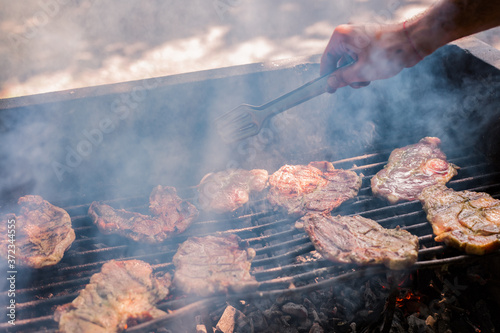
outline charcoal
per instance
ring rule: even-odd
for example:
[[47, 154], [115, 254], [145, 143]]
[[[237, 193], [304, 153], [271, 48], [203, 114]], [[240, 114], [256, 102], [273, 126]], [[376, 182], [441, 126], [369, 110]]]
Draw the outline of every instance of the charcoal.
[[239, 332], [244, 333], [249, 332], [253, 332], [253, 328], [251, 323], [242, 312], [230, 305], [226, 307], [224, 312], [216, 326], [216, 330], [219, 330], [220, 332], [227, 333]]
[[392, 320], [389, 330], [381, 330], [381, 332], [400, 333], [409, 333], [407, 328], [407, 324], [403, 314], [400, 310], [396, 309], [392, 318]]
[[171, 333], [173, 332], [165, 328], [160, 328], [155, 332], [158, 333]]
[[308, 310], [316, 309], [315, 308], [315, 306], [313, 302], [306, 297], [305, 297], [303, 301], [304, 304]]
[[322, 327], [317, 323], [314, 323], [309, 331], [309, 333], [324, 333], [324, 331]]
[[265, 331], [268, 327], [268, 323], [267, 323], [266, 319], [261, 311], [254, 311], [247, 316], [253, 323], [254, 328], [256, 332], [261, 332]]
[[365, 301], [365, 308], [370, 309], [370, 308], [374, 308], [375, 306], [378, 302], [380, 298], [374, 293], [370, 286], [370, 282], [367, 282], [364, 287], [363, 297]]
[[308, 312], [305, 306], [296, 304], [291, 302], [288, 302], [282, 306], [282, 311], [291, 315], [294, 317], [301, 319], [306, 319], [308, 315]]
[[279, 309], [278, 305], [274, 304], [276, 305], [270, 306], [272, 307], [268, 309], [263, 312], [263, 314], [265, 317], [265, 318], [269, 320], [282, 315], [282, 313]]
[[196, 329], [196, 333], [208, 333], [206, 325], [204, 325], [202, 316], [198, 316], [200, 315], [196, 316], [195, 317]]
[[480, 324], [484, 331], [489, 332], [493, 332], [496, 330], [495, 329], [488, 306], [484, 300], [480, 300], [475, 304], [474, 308], [474, 312], [476, 315]]
[[291, 300], [290, 297], [284, 296], [280, 296], [276, 298], [275, 303], [279, 305], [282, 305]]
[[317, 310], [311, 310], [310, 313], [310, 315], [315, 323], [318, 323], [322, 321], [317, 312], [315, 311]]
[[296, 329], [298, 328], [291, 327], [287, 327], [282, 329], [276, 332], [283, 333], [298, 333], [300, 332]]
[[196, 333], [206, 333], [208, 332], [206, 326], [204, 325], [199, 324], [197, 325], [196, 326]]
[[436, 323], [436, 319], [432, 316], [430, 315], [426, 318], [425, 322], [428, 328], [433, 329]]
[[408, 333], [425, 333], [426, 331], [426, 321], [422, 319], [417, 317], [416, 315], [412, 314], [407, 319], [408, 325], [409, 325], [408, 329]]
[[285, 327], [289, 327], [291, 326], [290, 321], [292, 320], [292, 316], [288, 315], [283, 315], [279, 318], [278, 322], [281, 322]]
[[265, 298], [267, 299], [261, 299], [253, 301], [251, 304], [257, 308], [258, 310], [263, 311], [270, 308], [273, 304], [273, 301], [270, 299]]
[[298, 328], [300, 332], [305, 332], [309, 331], [312, 326], [313, 323], [314, 322], [309, 319], [305, 319], [307, 320], [302, 320], [298, 326], [296, 327]]

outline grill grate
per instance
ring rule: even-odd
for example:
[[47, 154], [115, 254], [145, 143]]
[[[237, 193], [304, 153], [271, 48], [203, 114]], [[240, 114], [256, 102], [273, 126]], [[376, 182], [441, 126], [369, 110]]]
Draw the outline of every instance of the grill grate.
[[[199, 236], [216, 233], [223, 234], [233, 233], [245, 240], [255, 249], [257, 255], [252, 264], [252, 273], [260, 283], [257, 292], [243, 295], [229, 295], [228, 298], [259, 298], [293, 292], [304, 292], [327, 287], [345, 280], [383, 272], [385, 268], [377, 266], [369, 268], [335, 264], [322, 259], [312, 259], [313, 246], [304, 232], [295, 228], [294, 221], [269, 207], [264, 198], [254, 198], [251, 203], [234, 214], [216, 218], [202, 214], [190, 229], [162, 244], [156, 245], [138, 244], [120, 237], [101, 235], [86, 214], [89, 205], [65, 207], [71, 216], [77, 237], [71, 248], [57, 267], [21, 272], [18, 276], [16, 295], [17, 313], [15, 331], [54, 330], [58, 329], [52, 315], [56, 306], [71, 302], [89, 281], [90, 276], [98, 272], [103, 263], [111, 259], [138, 259], [151, 263], [155, 272], [166, 271], [173, 273], [174, 268], [171, 262], [178, 245], [190, 236]], [[419, 237], [420, 244], [419, 259], [413, 269], [430, 268], [446, 264], [454, 264], [475, 260], [474, 256], [467, 255], [434, 242], [432, 231], [419, 202], [405, 202], [395, 205], [389, 205], [382, 200], [371, 196], [370, 178], [385, 165], [390, 152], [386, 151], [333, 162], [335, 167], [354, 170], [364, 175], [361, 189], [357, 197], [345, 203], [334, 212], [343, 215], [357, 214], [376, 220], [384, 227], [393, 228], [398, 225]], [[448, 153], [448, 159], [460, 167], [459, 174], [447, 185], [457, 190], [485, 191], [497, 198], [500, 194], [500, 173], [491, 171], [480, 155], [471, 151], [466, 157], [460, 152]], [[168, 316], [128, 329], [132, 332], [139, 332], [146, 327], [165, 326], [169, 321], [224, 300], [226, 296], [217, 296], [201, 299], [179, 294], [175, 289], [169, 299], [159, 304], [159, 308], [169, 312]], [[115, 200], [109, 204], [137, 211], [147, 210], [147, 198], [135, 197]], [[178, 192], [187, 198], [194, 189], [185, 189]], [[13, 329], [5, 323], [0, 325], [1, 329]], [[6, 299], [8, 291], [1, 291], [0, 296]], [[292, 283], [295, 289], [288, 289]]]

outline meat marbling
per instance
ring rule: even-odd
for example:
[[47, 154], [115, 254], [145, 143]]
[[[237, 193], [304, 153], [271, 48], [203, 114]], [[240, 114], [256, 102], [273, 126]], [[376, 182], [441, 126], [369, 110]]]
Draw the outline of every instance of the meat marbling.
[[416, 200], [423, 189], [429, 186], [440, 184], [445, 184], [453, 177], [457, 174], [457, 166], [451, 163], [447, 162], [445, 154], [441, 151], [439, 147], [441, 143], [440, 139], [435, 137], [425, 137], [417, 143], [393, 150], [385, 167], [372, 177], [371, 182], [372, 194], [386, 199], [392, 204], [402, 201]]
[[383, 264], [393, 270], [403, 269], [411, 266], [416, 262], [418, 255], [418, 237], [403, 229], [386, 229], [375, 221], [361, 216], [332, 216], [328, 214], [310, 213], [301, 218], [305, 229], [317, 251], [326, 259], [334, 262], [345, 263], [354, 263], [360, 265], [366, 265]]
[[146, 215], [121, 209], [116, 209], [108, 205], [97, 202], [93, 202], [89, 208], [89, 214], [93, 219], [99, 230], [105, 234], [111, 234], [115, 233], [139, 242], [156, 243], [161, 242], [174, 235], [184, 232], [198, 215], [198, 211], [195, 206], [187, 201], [182, 199], [178, 196], [175, 188], [166, 186], [157, 186], [153, 190], [150, 196], [150, 210], [153, 215]]
[[198, 191], [199, 195], [198, 200], [201, 209], [218, 213], [232, 212], [241, 207], [249, 201], [249, 197], [252, 192], [259, 192], [263, 190], [267, 187], [268, 176], [268, 172], [263, 169], [243, 170], [245, 169], [229, 169], [218, 172], [206, 174], [198, 185]]
[[348, 170], [335, 169], [331, 162], [324, 161], [312, 162], [307, 165], [285, 165], [275, 172], [269, 178], [270, 187], [268, 195], [268, 199], [271, 204], [285, 208], [290, 215], [303, 215], [309, 212], [329, 212], [335, 209], [346, 200], [353, 198], [357, 195], [362, 183], [362, 178], [356, 172]]
[[419, 197], [424, 210], [427, 214], [427, 220], [431, 223], [436, 241], [443, 242], [448, 245], [462, 250], [470, 254], [481, 255], [492, 252], [500, 248], [500, 200], [495, 199], [488, 194], [483, 192], [465, 191], [456, 191], [443, 185], [436, 185], [424, 189]]
[[[2, 249], [5, 253], [4, 257], [7, 261], [7, 250], [13, 248], [15, 251], [14, 255], [18, 265], [34, 268], [40, 268], [57, 264], [63, 257], [65, 252], [71, 245], [75, 238], [75, 233], [72, 227], [71, 219], [69, 215], [64, 209], [54, 206], [40, 196], [36, 195], [28, 195], [23, 197], [19, 198], [18, 203], [20, 207], [20, 213], [17, 217], [15, 214], [8, 214], [3, 217], [0, 226], [0, 230], [5, 236], [1, 242]], [[8, 248], [7, 227], [9, 219], [15, 221], [9, 225], [14, 226], [15, 236], [15, 246]]]
[[220, 236], [210, 236], [201, 237], [191, 237], [180, 245], [176, 253], [173, 258], [173, 262], [176, 268], [173, 283], [186, 293], [204, 296], [232, 291], [240, 292], [255, 289], [257, 285], [257, 281], [250, 273], [251, 262], [255, 255], [255, 250], [242, 246], [240, 238], [236, 235]]
[[71, 303], [60, 306], [56, 309], [54, 318], [59, 324], [59, 332], [72, 333], [101, 333], [120, 332], [128, 327], [165, 315], [165, 312], [154, 306], [168, 295], [171, 282], [169, 273], [154, 275], [150, 265], [140, 260], [131, 260], [119, 261], [111, 260], [103, 265], [100, 272], [93, 275], [87, 285]]

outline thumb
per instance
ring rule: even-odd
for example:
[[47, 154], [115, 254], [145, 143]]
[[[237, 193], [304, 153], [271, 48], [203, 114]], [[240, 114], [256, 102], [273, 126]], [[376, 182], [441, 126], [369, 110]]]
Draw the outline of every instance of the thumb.
[[363, 87], [368, 85], [370, 81], [363, 75], [361, 75], [361, 69], [363, 65], [360, 61], [356, 61], [355, 63], [344, 68], [339, 69], [333, 73], [331, 75], [328, 79], [328, 92], [333, 92], [337, 89], [348, 85], [352, 85], [355, 88]]

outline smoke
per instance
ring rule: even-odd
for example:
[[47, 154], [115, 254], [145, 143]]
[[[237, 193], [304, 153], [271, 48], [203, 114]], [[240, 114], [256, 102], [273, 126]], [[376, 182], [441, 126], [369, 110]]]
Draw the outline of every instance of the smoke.
[[[478, 74], [451, 84], [440, 60], [448, 55], [442, 53], [391, 79], [372, 83], [369, 87], [357, 90], [345, 87], [332, 95], [323, 95], [277, 116], [258, 136], [234, 145], [222, 143], [211, 126], [214, 118], [243, 103], [261, 105], [315, 78], [319, 69], [314, 65], [261, 74], [200, 81], [188, 75], [178, 85], [170, 83], [165, 87], [160, 79], [134, 81], [121, 92], [99, 98], [72, 101], [2, 111], [1, 194], [10, 201], [22, 194], [42, 194], [61, 202], [77, 196], [81, 202], [146, 193], [155, 185], [195, 186], [205, 173], [233, 167], [277, 169], [282, 163], [305, 162], [322, 147], [329, 147], [328, 152], [317, 157], [332, 158], [343, 157], [379, 147], [410, 143], [426, 135], [440, 135], [444, 141], [456, 142], [462, 132], [461, 126], [472, 117], [479, 121], [477, 127], [465, 126], [468, 137], [475, 137], [489, 117], [471, 116], [494, 95], [494, 78]], [[40, 0], [27, 9], [10, 4], [7, 10], [22, 19], [18, 21], [8, 18], [3, 28], [19, 57], [10, 57], [10, 64], [19, 72], [17, 83], [33, 83], [31, 74], [46, 73], [65, 68], [65, 73], [54, 75], [46, 87], [57, 84], [59, 89], [70, 88], [74, 84], [95, 85], [110, 79], [127, 80], [137, 77], [159, 77], [170, 74], [178, 64], [180, 71], [198, 71], [212, 65], [216, 67], [321, 53], [335, 25], [348, 22], [367, 22], [377, 25], [401, 19], [415, 4], [402, 1], [381, 1], [373, 4], [348, 1], [322, 1], [309, 4], [288, 1], [266, 2], [216, 0], [186, 4], [181, 2], [140, 5], [131, 2], [107, 3], [96, 1], [80, 1]], [[7, 90], [13, 73], [4, 72], [3, 88]], [[31, 63], [24, 71], [20, 65]]]
[[[44, 74], [66, 69], [62, 75], [35, 79], [43, 88], [71, 89], [81, 84], [92, 89], [60, 94], [68, 100], [61, 102], [46, 102], [43, 95], [29, 97], [30, 105], [8, 109], [4, 104], [0, 112], [0, 209], [3, 213], [24, 194], [38, 194], [57, 206], [87, 204], [93, 201], [140, 196], [146, 198], [156, 184], [184, 189], [196, 201], [195, 187], [205, 174], [230, 168], [262, 168], [272, 173], [284, 164], [306, 164], [313, 160], [336, 160], [414, 143], [426, 136], [437, 136], [444, 142], [443, 150], [471, 146], [480, 139], [485, 127], [497, 114], [500, 80], [490, 67], [454, 46], [445, 47], [419, 64], [388, 80], [378, 81], [363, 89], [341, 88], [333, 95], [325, 94], [278, 115], [256, 136], [234, 144], [227, 144], [221, 140], [213, 124], [215, 118], [243, 103], [261, 105], [319, 76], [318, 59], [291, 67], [273, 59], [320, 53], [336, 24], [347, 23], [362, 5], [353, 1], [322, 1], [304, 4], [287, 1], [236, 1], [216, 0], [189, 2], [155, 2], [151, 7], [125, 1], [115, 8], [116, 4], [93, 1], [72, 2], [48, 0], [29, 13], [26, 25], [14, 28], [9, 35], [17, 50], [19, 58], [8, 58], [8, 66], [20, 71], [19, 75], [12, 75], [12, 70], [1, 73], [2, 91], [8, 91], [9, 82], [30, 83], [31, 71]], [[395, 19], [404, 3], [394, 2], [389, 6], [379, 8], [371, 23], [383, 23]], [[263, 61], [270, 67], [258, 64], [206, 72], [200, 70]], [[89, 19], [83, 26], [70, 22], [77, 19], [81, 6]], [[107, 79], [130, 82], [110, 87], [98, 87]], [[161, 21], [171, 21], [169, 32]], [[195, 72], [184, 75], [167, 76], [181, 72]]]
[[492, 100], [498, 99], [498, 76], [486, 75], [487, 66], [478, 62], [476, 75], [451, 77], [442, 60], [454, 58], [459, 68], [467, 59], [467, 55], [459, 49], [451, 46], [424, 60], [418, 67], [408, 69], [392, 79], [373, 82], [369, 87], [361, 89], [341, 88], [334, 95], [325, 94], [276, 116], [258, 136], [230, 145], [221, 141], [213, 125], [213, 119], [242, 103], [260, 105], [287, 92], [316, 77], [319, 68], [314, 64], [207, 80], [213, 74], [205, 73], [182, 84], [167, 84], [160, 79], [142, 80], [129, 84], [126, 92], [93, 98], [33, 106], [3, 111], [2, 196], [13, 201], [22, 194], [39, 194], [60, 202], [78, 199], [81, 203], [127, 196], [146, 195], [157, 184], [183, 187], [196, 185], [206, 173], [231, 168], [265, 168], [271, 173], [285, 163], [308, 163], [311, 158], [337, 159], [361, 154], [379, 148], [392, 148], [415, 142], [425, 136], [437, 136], [452, 146], [462, 146], [466, 137], [468, 145], [476, 141], [495, 112]]

